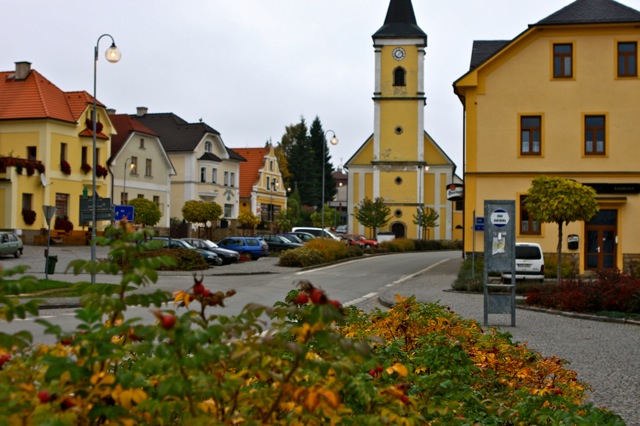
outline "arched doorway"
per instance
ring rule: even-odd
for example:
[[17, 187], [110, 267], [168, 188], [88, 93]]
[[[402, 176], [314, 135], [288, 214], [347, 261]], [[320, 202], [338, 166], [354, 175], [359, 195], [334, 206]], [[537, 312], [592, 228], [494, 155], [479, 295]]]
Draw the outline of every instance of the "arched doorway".
[[405, 238], [406, 236], [406, 228], [405, 224], [401, 222], [396, 222], [398, 223], [394, 223], [391, 227], [391, 230], [396, 238]]

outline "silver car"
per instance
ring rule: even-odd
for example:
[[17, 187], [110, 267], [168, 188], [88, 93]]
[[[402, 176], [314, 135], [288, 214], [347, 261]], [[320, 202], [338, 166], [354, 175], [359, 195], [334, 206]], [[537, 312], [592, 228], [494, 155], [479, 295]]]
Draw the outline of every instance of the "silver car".
[[12, 255], [18, 258], [22, 255], [23, 251], [23, 245], [22, 241], [15, 233], [11, 232], [0, 231], [0, 255]]

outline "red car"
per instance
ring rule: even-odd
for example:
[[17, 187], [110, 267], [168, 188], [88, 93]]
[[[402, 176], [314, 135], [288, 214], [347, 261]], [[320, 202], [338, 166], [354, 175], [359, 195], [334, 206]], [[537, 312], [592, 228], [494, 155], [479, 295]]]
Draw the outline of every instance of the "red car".
[[376, 240], [368, 239], [363, 236], [364, 235], [352, 234], [348, 234], [345, 236], [349, 237], [358, 242], [361, 243], [362, 247], [367, 248], [377, 248], [379, 244]]
[[363, 248], [364, 248], [364, 244], [363, 244], [360, 242], [355, 240], [353, 237], [339, 234], [341, 235], [339, 235], [342, 241], [346, 244], [350, 246], [357, 246]]

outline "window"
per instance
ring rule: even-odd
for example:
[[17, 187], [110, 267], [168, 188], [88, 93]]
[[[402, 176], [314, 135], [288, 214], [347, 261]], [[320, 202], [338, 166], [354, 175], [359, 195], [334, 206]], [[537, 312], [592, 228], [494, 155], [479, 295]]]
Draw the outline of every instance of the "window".
[[156, 206], [160, 207], [160, 197], [158, 196], [153, 196], [153, 202]]
[[633, 77], [637, 76], [637, 42], [619, 42], [617, 52], [618, 58], [618, 77]]
[[224, 186], [229, 186], [229, 173], [230, 172], [226, 171], [224, 173]]
[[82, 147], [81, 150], [81, 165], [88, 164], [87, 156], [88, 152], [88, 148], [86, 147]]
[[205, 152], [211, 152], [212, 150], [212, 143], [210, 141], [206, 141], [204, 145], [204, 148]]
[[233, 187], [235, 186], [235, 174], [236, 173], [232, 172], [230, 174], [230, 186]]
[[206, 169], [205, 167], [201, 167], [200, 170], [200, 182], [202, 183], [206, 182]]
[[233, 211], [234, 205], [232, 204], [225, 204], [224, 207], [224, 217], [227, 218], [232, 218], [233, 216]]
[[269, 170], [272, 171], [273, 171], [273, 164], [274, 164], [273, 160], [270, 160]]
[[212, 183], [217, 183], [217, 170], [218, 169], [214, 168], [212, 170]]
[[60, 162], [61, 164], [67, 160], [67, 144], [65, 143], [61, 143], [60, 146]]
[[145, 140], [144, 138], [140, 138], [140, 143], [139, 148], [144, 150], [145, 148]]
[[33, 194], [26, 193], [22, 193], [22, 209], [25, 210], [32, 210]]
[[120, 201], [121, 205], [126, 205], [128, 202], [128, 193], [124, 192], [121, 192], [121, 199]]
[[541, 229], [539, 223], [533, 219], [529, 213], [524, 206], [524, 202], [526, 198], [526, 195], [522, 195], [519, 200], [520, 214], [520, 234], [525, 235], [541, 235]]
[[520, 154], [523, 155], [541, 155], [541, 116], [522, 116], [520, 126], [521, 124]]
[[152, 176], [152, 159], [146, 159], [145, 162], [145, 176], [150, 177]]
[[601, 115], [595, 115], [593, 116], [585, 116], [585, 145], [584, 147], [586, 155], [601, 155], [605, 154], [605, 117]]
[[132, 176], [133, 175], [137, 175], [137, 157], [133, 156], [131, 158], [131, 163], [130, 168]]
[[572, 66], [573, 54], [573, 44], [553, 44], [553, 74], [554, 78], [572, 78], [573, 76]]
[[97, 148], [96, 151], [96, 164], [99, 164], [100, 162], [100, 148]]
[[55, 205], [57, 209], [56, 212], [56, 216], [62, 216], [60, 217], [68, 216], [68, 210], [69, 194], [57, 193], [56, 194], [56, 203]]
[[144, 199], [144, 194], [138, 194], [137, 197], [139, 199]]
[[396, 86], [404, 86], [406, 85], [405, 81], [406, 73], [405, 69], [401, 67], [397, 67], [394, 71], [393, 73], [394, 81], [393, 85]]
[[273, 178], [272, 181], [272, 189], [273, 191], [277, 191], [278, 189], [278, 183], [277, 178]]
[[267, 191], [270, 191], [271, 189], [271, 180], [268, 176], [266, 179], [266, 187]]
[[36, 161], [37, 159], [37, 148], [34, 146], [28, 146], [27, 149], [27, 159], [30, 161]]

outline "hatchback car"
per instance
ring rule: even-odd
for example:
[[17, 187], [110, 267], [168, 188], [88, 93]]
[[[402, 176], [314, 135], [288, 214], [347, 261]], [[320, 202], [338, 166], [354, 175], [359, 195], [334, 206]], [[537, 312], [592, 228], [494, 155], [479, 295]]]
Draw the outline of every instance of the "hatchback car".
[[229, 264], [234, 263], [239, 261], [240, 255], [236, 250], [230, 250], [220, 247], [215, 243], [207, 239], [183, 238], [182, 240], [187, 242], [195, 247], [213, 252], [217, 255], [222, 259], [222, 264]]
[[374, 248], [378, 247], [379, 243], [375, 240], [370, 239], [366, 238], [362, 235], [356, 234], [346, 234], [347, 236], [352, 238], [360, 243], [361, 243], [364, 248]]
[[329, 238], [337, 241], [341, 241], [341, 238], [334, 233], [329, 230], [315, 227], [294, 227], [291, 232], [302, 232], [309, 233], [319, 238]]
[[23, 252], [23, 245], [22, 241], [15, 233], [11, 232], [6, 232], [2, 231], [4, 232], [0, 232], [0, 255], [12, 255], [17, 258], [21, 256]]
[[242, 255], [246, 254], [251, 256], [251, 259], [256, 260], [262, 257], [267, 257], [269, 254], [269, 247], [265, 241], [257, 237], [246, 237], [243, 236], [239, 237], [228, 237], [216, 243], [218, 246], [227, 249], [236, 251]]
[[[516, 243], [515, 250], [515, 280], [531, 280], [544, 281], [544, 256], [540, 245], [536, 243], [521, 243]], [[503, 283], [511, 283], [511, 272], [506, 272], [502, 274], [502, 279]]]
[[195, 247], [187, 242], [177, 238], [159, 237], [152, 237], [152, 240], [159, 241], [163, 242], [163, 248], [181, 248], [190, 250], [194, 250], [200, 254], [209, 265], [214, 265], [218, 266], [222, 264], [222, 259], [215, 253]]

